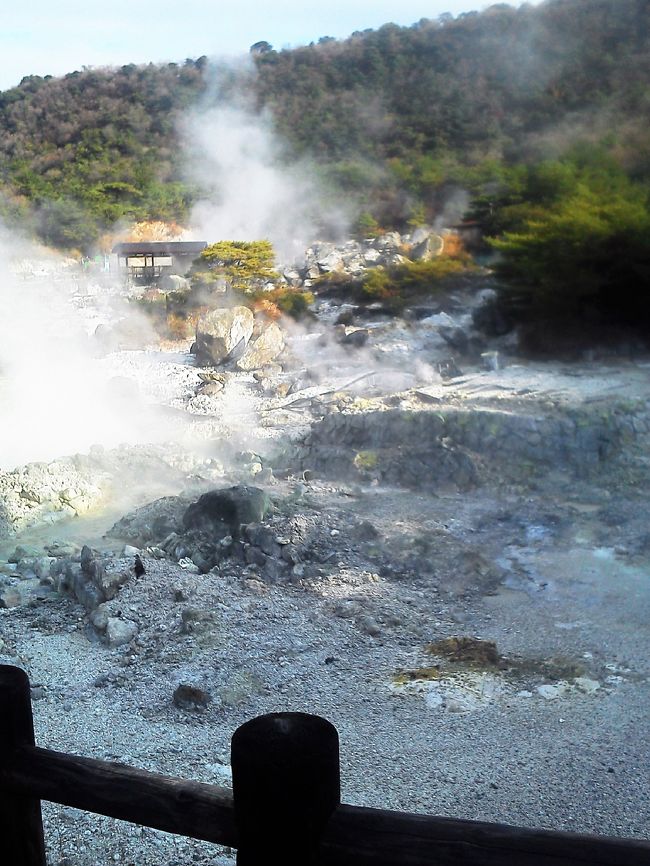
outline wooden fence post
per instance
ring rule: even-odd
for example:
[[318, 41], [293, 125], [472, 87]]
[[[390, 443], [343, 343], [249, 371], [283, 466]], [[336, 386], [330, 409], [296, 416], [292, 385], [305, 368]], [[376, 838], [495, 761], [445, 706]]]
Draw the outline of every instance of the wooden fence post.
[[2, 762], [11, 762], [15, 750], [21, 746], [34, 745], [34, 738], [29, 679], [24, 671], [14, 666], [0, 665], [0, 746], [2, 750], [0, 760], [0, 847], [3, 861], [12, 866], [46, 866], [40, 800], [7, 792], [2, 786]]
[[231, 754], [235, 816], [239, 839], [237, 866], [310, 866], [317, 863], [320, 840], [327, 821], [340, 802], [339, 742], [336, 728], [323, 718], [303, 713], [278, 713], [258, 717], [242, 725], [233, 736]]

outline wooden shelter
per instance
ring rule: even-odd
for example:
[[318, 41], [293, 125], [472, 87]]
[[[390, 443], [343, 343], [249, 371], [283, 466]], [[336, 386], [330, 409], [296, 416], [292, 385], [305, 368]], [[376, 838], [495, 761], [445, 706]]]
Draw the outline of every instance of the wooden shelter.
[[126, 278], [138, 282], [150, 282], [170, 274], [185, 275], [196, 257], [207, 247], [206, 241], [141, 241], [117, 243], [111, 251], [116, 255], [118, 272]]

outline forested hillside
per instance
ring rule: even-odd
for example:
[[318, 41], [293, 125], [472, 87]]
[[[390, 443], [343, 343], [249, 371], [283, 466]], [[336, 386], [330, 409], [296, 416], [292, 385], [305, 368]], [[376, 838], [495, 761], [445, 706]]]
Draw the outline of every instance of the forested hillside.
[[181, 112], [196, 101], [204, 87], [204, 73], [207, 62], [205, 57], [182, 64], [129, 66], [113, 69], [74, 71], [62, 78], [25, 77], [17, 88], [0, 93], [0, 167], [3, 197], [1, 205], [6, 219], [27, 219], [40, 237], [53, 246], [86, 248], [95, 243], [100, 232], [122, 217], [176, 219], [185, 217], [194, 192], [180, 181], [179, 151], [176, 139], [176, 124]]
[[[257, 58], [259, 102], [270, 105], [281, 131], [300, 149], [317, 155], [346, 186], [357, 188], [381, 220], [408, 218], [408, 208], [420, 203], [435, 209], [446, 181], [459, 182], [475, 190], [502, 180], [502, 166], [562, 156], [576, 141], [598, 143], [616, 156], [617, 161], [633, 174], [646, 177], [650, 169], [650, 4], [641, 0], [552, 0], [538, 7], [498, 4], [483, 12], [422, 22], [407, 29], [388, 24], [375, 32], [362, 32], [343, 42], [330, 41], [298, 50], [264, 53]], [[399, 190], [410, 192], [406, 201]]]
[[[636, 183], [647, 183], [650, 173], [650, 5], [644, 0], [551, 0], [536, 7], [499, 4], [479, 13], [422, 21], [408, 29], [391, 24], [338, 41], [325, 38], [307, 47], [277, 52], [264, 43], [254, 55], [255, 68], [227, 75], [228, 90], [245, 88], [259, 107], [268, 106], [281, 134], [296, 154], [312, 156], [329, 181], [356, 195], [364, 229], [433, 219], [453, 189], [463, 187], [474, 198], [473, 211], [495, 232], [516, 226], [512, 218], [528, 187], [528, 167], [551, 159], [606, 164]], [[121, 217], [183, 220], [198, 191], [183, 181], [176, 123], [182, 111], [200, 99], [223, 99], [206, 58], [184, 63], [76, 71], [58, 79], [33, 76], [0, 95], [0, 172], [5, 216], [28, 219], [40, 237], [57, 246], [87, 249], [102, 231]]]

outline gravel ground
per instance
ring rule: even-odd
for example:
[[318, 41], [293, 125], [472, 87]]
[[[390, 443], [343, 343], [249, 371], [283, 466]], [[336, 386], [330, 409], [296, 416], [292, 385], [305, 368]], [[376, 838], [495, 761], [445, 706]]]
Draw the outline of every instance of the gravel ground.
[[[41, 745], [216, 784], [229, 784], [229, 740], [236, 727], [253, 716], [270, 711], [297, 710], [322, 714], [337, 726], [341, 739], [343, 800], [349, 803], [546, 828], [650, 838], [648, 622], [650, 611], [648, 561], [590, 543], [597, 521], [592, 513], [558, 511], [563, 520], [550, 522], [545, 499], [497, 498], [486, 490], [473, 497], [430, 497], [391, 490], [355, 491], [313, 482], [291, 499], [295, 513], [312, 528], [312, 547], [322, 559], [329, 546], [335, 553], [313, 578], [294, 584], [269, 586], [250, 568], [225, 565], [206, 575], [189, 574], [171, 562], [146, 559], [147, 575], [131, 578], [111, 607], [139, 624], [139, 637], [129, 646], [110, 649], [96, 641], [82, 609], [64, 598], [0, 612], [4, 662], [23, 665], [36, 687], [34, 706], [37, 740]], [[139, 864], [222, 863], [232, 855], [215, 847], [48, 804], [45, 809], [50, 864], [99, 865], [117, 862]], [[518, 662], [509, 670], [446, 668], [442, 679], [396, 684], [394, 675], [431, 664], [427, 643], [460, 634], [495, 641], [502, 655]], [[477, 543], [486, 561], [494, 551], [507, 551], [516, 565], [504, 569], [497, 589], [477, 571], [474, 585], [453, 583], [458, 556], [477, 556]], [[180, 683], [201, 687], [212, 697], [205, 711], [178, 709], [171, 698]], [[371, 567], [377, 548], [354, 542], [352, 528], [370, 518], [380, 535], [385, 577]], [[428, 574], [404, 556], [418, 536], [439, 533]], [[182, 612], [188, 608], [210, 612], [211, 620], [184, 634]], [[504, 506], [522, 518], [514, 529], [504, 518]], [[129, 568], [133, 561], [116, 558], [110, 568]], [[286, 527], [287, 514], [274, 517], [279, 530]]]

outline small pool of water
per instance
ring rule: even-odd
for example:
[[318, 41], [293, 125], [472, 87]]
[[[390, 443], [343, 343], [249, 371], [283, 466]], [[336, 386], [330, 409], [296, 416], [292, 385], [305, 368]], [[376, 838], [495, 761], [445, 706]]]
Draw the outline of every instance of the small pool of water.
[[0, 539], [0, 560], [7, 560], [17, 546], [41, 549], [56, 542], [63, 543], [72, 543], [82, 546], [86, 544], [97, 550], [115, 552], [120, 551], [124, 543], [118, 539], [104, 537], [106, 533], [125, 513], [125, 507], [109, 506], [91, 514], [50, 523], [42, 523], [11, 537]]

